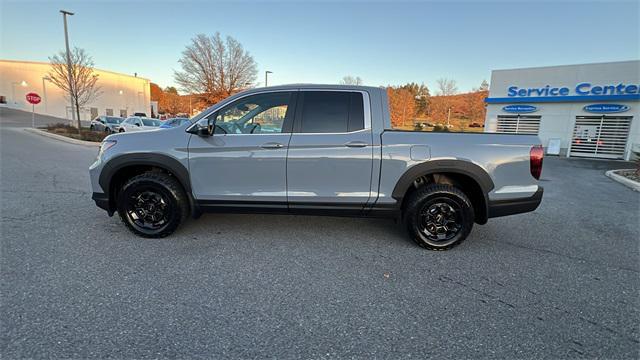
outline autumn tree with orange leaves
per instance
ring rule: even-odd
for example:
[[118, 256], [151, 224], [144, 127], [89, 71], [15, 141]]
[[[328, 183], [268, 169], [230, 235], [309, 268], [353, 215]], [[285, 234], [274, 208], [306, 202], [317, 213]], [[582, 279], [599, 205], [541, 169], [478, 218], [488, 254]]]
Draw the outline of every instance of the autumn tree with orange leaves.
[[413, 120], [416, 114], [416, 109], [415, 98], [409, 90], [405, 88], [401, 88], [387, 87], [387, 93], [389, 101], [389, 109], [391, 117], [392, 127], [402, 127], [413, 126]]

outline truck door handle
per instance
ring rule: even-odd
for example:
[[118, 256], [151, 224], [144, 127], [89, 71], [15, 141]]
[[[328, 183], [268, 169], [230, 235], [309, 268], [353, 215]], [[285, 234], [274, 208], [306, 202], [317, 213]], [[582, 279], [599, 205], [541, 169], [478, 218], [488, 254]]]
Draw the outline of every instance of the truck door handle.
[[284, 147], [284, 145], [280, 143], [274, 142], [268, 142], [261, 145], [261, 148], [266, 149], [279, 149], [283, 147]]
[[366, 142], [360, 141], [352, 141], [344, 144], [344, 146], [353, 148], [357, 148], [366, 147], [368, 144]]

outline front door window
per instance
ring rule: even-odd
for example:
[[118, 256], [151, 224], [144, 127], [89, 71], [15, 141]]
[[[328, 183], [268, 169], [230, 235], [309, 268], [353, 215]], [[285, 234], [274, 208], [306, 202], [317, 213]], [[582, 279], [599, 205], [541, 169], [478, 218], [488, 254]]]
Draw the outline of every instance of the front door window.
[[275, 92], [250, 96], [240, 100], [223, 109], [216, 114], [216, 133], [239, 134], [271, 134], [284, 132], [285, 118], [293, 114], [288, 114], [289, 107], [291, 100], [291, 93], [287, 92]]

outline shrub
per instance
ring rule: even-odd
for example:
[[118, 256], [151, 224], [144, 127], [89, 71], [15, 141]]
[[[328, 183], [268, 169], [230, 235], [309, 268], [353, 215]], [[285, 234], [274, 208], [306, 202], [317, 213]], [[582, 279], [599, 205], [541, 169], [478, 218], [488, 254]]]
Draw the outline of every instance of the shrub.
[[69, 125], [61, 123], [51, 124], [47, 125], [46, 130], [52, 133], [80, 140], [96, 142], [101, 142], [107, 135], [106, 133], [93, 131], [83, 128], [79, 133], [77, 128]]
[[443, 125], [438, 124], [433, 128], [433, 132], [449, 132], [449, 128]]

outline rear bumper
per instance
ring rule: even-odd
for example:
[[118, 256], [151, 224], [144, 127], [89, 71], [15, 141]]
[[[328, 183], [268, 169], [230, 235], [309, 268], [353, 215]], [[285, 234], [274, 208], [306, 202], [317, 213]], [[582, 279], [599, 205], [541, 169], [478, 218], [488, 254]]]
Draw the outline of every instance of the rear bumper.
[[514, 199], [489, 201], [488, 208], [488, 217], [491, 218], [504, 216], [528, 212], [534, 211], [538, 207], [542, 200], [543, 194], [543, 188], [541, 186], [531, 197]]

